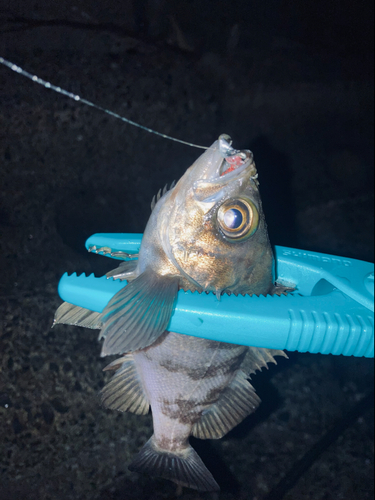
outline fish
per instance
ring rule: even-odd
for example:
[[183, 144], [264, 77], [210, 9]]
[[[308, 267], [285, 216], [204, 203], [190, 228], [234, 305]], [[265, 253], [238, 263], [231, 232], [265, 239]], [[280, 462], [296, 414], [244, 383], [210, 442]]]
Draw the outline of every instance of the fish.
[[167, 479], [179, 485], [201, 491], [218, 491], [219, 485], [189, 442], [190, 435], [202, 439], [220, 439], [258, 408], [260, 400], [249, 380], [250, 376], [270, 363], [276, 363], [275, 356], [285, 356], [283, 351], [218, 342], [181, 334], [167, 330], [179, 289], [199, 293], [214, 293], [219, 301], [222, 294], [240, 294], [261, 295], [285, 293], [285, 288], [275, 283], [273, 254], [269, 239], [259, 191], [258, 174], [251, 150], [234, 150], [230, 137], [224, 134], [196, 160], [175, 185], [165, 189], [153, 198], [151, 215], [146, 226], [138, 258], [122, 262], [119, 267], [106, 274], [108, 278], [127, 280], [127, 285], [114, 296], [100, 314], [65, 302], [56, 311], [55, 322], [100, 329], [100, 337], [103, 341], [101, 356], [121, 355], [103, 370], [115, 372], [113, 377], [102, 390], [100, 395], [103, 406], [110, 409], [146, 415], [151, 407], [154, 433], [129, 466], [130, 470]]

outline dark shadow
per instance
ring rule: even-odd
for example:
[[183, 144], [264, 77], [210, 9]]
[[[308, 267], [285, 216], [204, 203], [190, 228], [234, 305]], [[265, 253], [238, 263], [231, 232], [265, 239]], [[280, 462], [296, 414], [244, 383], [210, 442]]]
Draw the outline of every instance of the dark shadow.
[[[267, 420], [271, 414], [277, 410], [282, 404], [278, 391], [272, 383], [271, 379], [277, 370], [271, 368], [271, 370], [264, 370], [253, 377], [257, 393], [262, 401], [260, 406], [255, 413], [248, 417], [223, 438], [225, 440], [242, 440], [260, 423]], [[217, 448], [212, 441], [199, 440], [192, 438], [191, 441], [194, 447], [219, 484], [223, 492], [229, 492], [235, 496], [240, 494], [240, 485], [226, 463], [222, 460]], [[287, 359], [280, 359], [278, 369], [283, 370], [288, 363]], [[248, 492], [248, 498], [252, 497], [251, 492]]]
[[217, 448], [210, 441], [191, 438], [190, 442], [214, 477], [223, 492], [229, 492], [235, 495], [238, 495], [240, 491], [240, 484], [230, 470], [228, 466], [221, 457], [221, 455]]
[[282, 500], [285, 496], [295, 485], [319, 458], [348, 428], [355, 424], [360, 417], [374, 406], [374, 389], [364, 397], [344, 415], [344, 417], [336, 421], [336, 423], [306, 452], [304, 456], [295, 462], [288, 472], [266, 497], [266, 500]]
[[[261, 398], [261, 403], [256, 411], [245, 419], [229, 433], [223, 439], [234, 439], [241, 440], [245, 438], [256, 426], [265, 421], [282, 405], [282, 401], [280, 397], [277, 389], [271, 380], [275, 372], [272, 368], [269, 370], [264, 370], [254, 375], [250, 381], [256, 389], [257, 395]], [[288, 364], [288, 360], [279, 360], [282, 366], [284, 361]]]
[[259, 165], [260, 179], [260, 190], [262, 201], [270, 238], [272, 244], [294, 247], [297, 241], [296, 216], [296, 209], [291, 187], [292, 177], [289, 158], [284, 154], [272, 146], [266, 136], [260, 136], [250, 143], [249, 147], [253, 151], [256, 165]]

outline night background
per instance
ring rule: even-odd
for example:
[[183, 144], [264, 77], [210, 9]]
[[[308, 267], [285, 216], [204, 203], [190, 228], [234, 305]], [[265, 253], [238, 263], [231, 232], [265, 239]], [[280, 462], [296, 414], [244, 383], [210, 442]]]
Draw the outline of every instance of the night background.
[[[224, 132], [232, 136], [235, 147], [252, 149], [257, 166], [271, 243], [373, 261], [373, 176], [373, 1], [262, 1], [81, 0], [60, 2], [4, 0], [0, 1], [0, 54], [25, 70], [137, 122], [180, 139], [208, 146]], [[84, 241], [95, 232], [142, 232], [149, 217], [151, 197], [164, 185], [180, 178], [201, 151], [162, 139], [52, 92], [0, 65], [0, 499], [158, 500], [176, 498], [176, 486], [170, 482], [128, 472], [127, 465], [153, 432], [151, 418], [101, 409], [97, 395], [109, 376], [101, 371], [109, 361], [101, 359], [97, 331], [63, 325], [51, 330], [54, 312], [61, 302], [56, 292], [59, 279], [65, 271], [102, 274], [114, 267], [112, 260], [85, 253]], [[295, 500], [372, 499], [374, 495], [373, 446], [373, 359], [288, 353], [290, 358], [251, 378], [262, 401], [261, 408], [220, 441], [191, 441], [223, 489], [220, 494], [200, 494], [185, 488], [181, 500]]]

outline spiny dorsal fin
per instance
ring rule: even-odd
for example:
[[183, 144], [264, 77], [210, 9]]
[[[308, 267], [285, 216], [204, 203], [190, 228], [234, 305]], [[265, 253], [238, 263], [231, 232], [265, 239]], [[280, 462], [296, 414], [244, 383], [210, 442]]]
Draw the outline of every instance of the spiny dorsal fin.
[[260, 399], [257, 395], [254, 388], [247, 379], [246, 374], [241, 370], [239, 370], [231, 384], [226, 388], [220, 396], [219, 400], [206, 411], [204, 411], [202, 416], [199, 421], [194, 424], [192, 430], [192, 435], [200, 439], [220, 439], [241, 422], [243, 419], [256, 410], [260, 403]]
[[102, 326], [101, 313], [100, 313], [71, 304], [67, 302], [63, 302], [56, 311], [54, 319], [53, 326], [57, 324], [66, 324], [84, 327], [94, 329], [100, 329]]
[[163, 189], [163, 190], [160, 189], [157, 194], [158, 195], [154, 195], [151, 202], [151, 211], [153, 211], [157, 202], [170, 190], [171, 190], [175, 187], [176, 183], [177, 182], [173, 181], [168, 189], [168, 184], [166, 184]]
[[150, 404], [146, 395], [144, 392], [142, 384], [136, 369], [134, 359], [132, 355], [127, 355], [111, 363], [104, 369], [105, 371], [112, 370], [119, 368], [109, 383], [107, 383], [100, 393], [101, 401], [104, 407], [122, 412], [127, 411], [140, 415], [144, 415], [148, 413]]
[[278, 356], [287, 357], [284, 351], [272, 349], [261, 348], [253, 347], [249, 347], [248, 351], [244, 360], [240, 368], [248, 375], [254, 374], [257, 370], [261, 370], [263, 367], [268, 368], [268, 363], [272, 363], [277, 364], [276, 359], [275, 361], [274, 356]]

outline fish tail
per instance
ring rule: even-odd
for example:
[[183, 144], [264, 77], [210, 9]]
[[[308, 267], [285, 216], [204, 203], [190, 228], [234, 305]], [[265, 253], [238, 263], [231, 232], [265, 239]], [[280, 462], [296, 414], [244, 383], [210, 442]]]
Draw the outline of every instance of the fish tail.
[[221, 490], [211, 474], [195, 451], [190, 445], [182, 451], [175, 453], [161, 449], [156, 445], [154, 435], [144, 446], [129, 466], [129, 470], [135, 472], [144, 473], [170, 480], [179, 485], [202, 491], [216, 491]]

